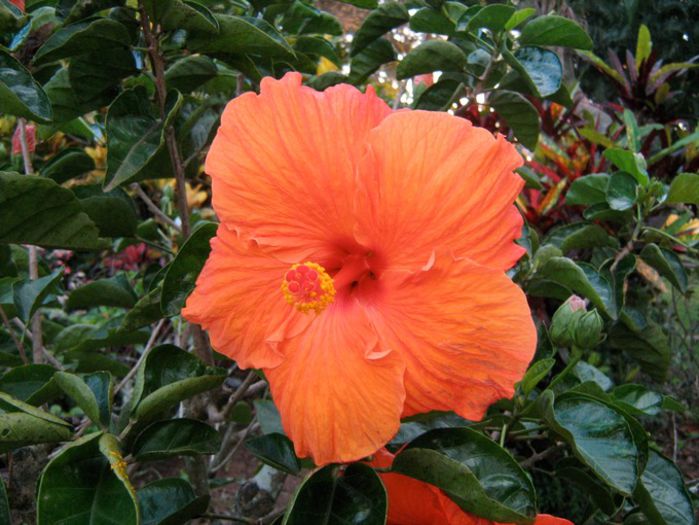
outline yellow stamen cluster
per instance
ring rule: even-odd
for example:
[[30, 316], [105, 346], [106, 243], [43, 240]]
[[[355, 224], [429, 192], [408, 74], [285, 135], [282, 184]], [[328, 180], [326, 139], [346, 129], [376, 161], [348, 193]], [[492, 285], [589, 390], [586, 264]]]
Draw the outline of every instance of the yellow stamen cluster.
[[286, 301], [300, 311], [304, 313], [314, 312], [319, 313], [332, 303], [336, 293], [332, 278], [321, 265], [312, 262], [296, 263], [287, 271], [282, 282], [281, 289]]

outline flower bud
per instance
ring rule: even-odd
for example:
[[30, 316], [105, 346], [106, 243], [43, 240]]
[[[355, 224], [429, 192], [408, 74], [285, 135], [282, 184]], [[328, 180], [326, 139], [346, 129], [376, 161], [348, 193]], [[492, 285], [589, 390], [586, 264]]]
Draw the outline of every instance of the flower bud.
[[550, 329], [550, 336], [553, 343], [558, 346], [571, 346], [573, 343], [573, 333], [578, 320], [586, 313], [585, 306], [585, 301], [580, 297], [573, 295], [566, 300], [558, 309], [553, 316]]
[[602, 329], [604, 324], [602, 318], [595, 308], [593, 310], [584, 313], [577, 321], [573, 329], [573, 343], [577, 346], [584, 349], [589, 349], [593, 348], [600, 342]]

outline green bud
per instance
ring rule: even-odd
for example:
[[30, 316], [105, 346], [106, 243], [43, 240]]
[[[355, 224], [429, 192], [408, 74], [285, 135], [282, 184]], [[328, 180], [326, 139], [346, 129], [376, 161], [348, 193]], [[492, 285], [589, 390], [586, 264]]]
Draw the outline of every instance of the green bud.
[[604, 323], [602, 318], [595, 308], [593, 310], [584, 313], [577, 322], [573, 330], [573, 341], [576, 346], [585, 349], [590, 349], [595, 347], [601, 340], [601, 334]]
[[553, 343], [558, 346], [570, 347], [573, 343], [573, 333], [579, 319], [586, 313], [584, 300], [574, 294], [560, 306], [553, 316], [550, 329], [550, 336]]

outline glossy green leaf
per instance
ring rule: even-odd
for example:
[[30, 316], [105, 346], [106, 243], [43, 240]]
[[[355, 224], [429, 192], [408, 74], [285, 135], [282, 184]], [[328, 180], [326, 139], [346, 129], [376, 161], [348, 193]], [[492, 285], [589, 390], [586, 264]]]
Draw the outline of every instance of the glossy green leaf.
[[33, 415], [22, 412], [14, 412], [10, 413], [0, 413], [0, 453], [30, 445], [45, 443], [52, 443], [69, 440], [72, 434], [67, 427], [48, 422]]
[[281, 417], [273, 401], [269, 400], [256, 399], [254, 402], [256, 418], [260, 425], [263, 434], [278, 433], [283, 434], [284, 432], [281, 422]]
[[699, 205], [699, 174], [693, 173], [681, 173], [674, 177], [671, 183], [667, 198], [667, 203], [682, 203]]
[[[609, 345], [614, 349], [623, 351], [639, 362], [643, 371], [648, 374], [657, 381], [661, 382], [665, 380], [668, 371], [671, 358], [671, 352], [668, 338], [660, 326], [653, 322], [643, 319], [642, 324], [630, 324], [630, 326], [623, 322], [614, 325], [609, 334]], [[622, 313], [622, 319], [625, 319], [626, 314]]]
[[221, 437], [218, 431], [201, 421], [190, 419], [174, 419], [155, 422], [148, 426], [137, 436], [131, 449], [134, 456], [138, 461], [157, 460], [174, 456], [183, 455], [214, 454], [218, 452], [221, 445]]
[[178, 315], [188, 296], [194, 288], [196, 280], [204, 265], [211, 250], [210, 241], [216, 234], [218, 224], [207, 222], [198, 227], [185, 242], [175, 258], [169, 266], [164, 278], [161, 300], [162, 311], [169, 316]]
[[348, 77], [349, 82], [355, 84], [361, 84], [384, 64], [392, 61], [396, 59], [396, 54], [391, 42], [384, 38], [379, 38], [366, 47], [366, 48], [352, 58], [350, 66], [350, 73]]
[[632, 414], [637, 415], [648, 415], [653, 416], [659, 414], [661, 410], [664, 396], [641, 385], [628, 383], [614, 388], [612, 392], [615, 402]]
[[195, 356], [173, 345], [160, 345], [150, 350], [148, 355], [143, 361], [136, 377], [136, 383], [132, 397], [135, 407], [133, 414], [141, 423], [150, 420], [166, 409], [192, 396], [219, 386], [226, 377], [222, 370], [208, 367]]
[[95, 224], [83, 211], [78, 200], [70, 190], [60, 187], [52, 180], [37, 176], [28, 176], [12, 173], [0, 172], [0, 243], [32, 244], [49, 248], [60, 248], [82, 250], [92, 250], [101, 249], [106, 246], [106, 242], [98, 237], [99, 233]]
[[339, 57], [335, 47], [333, 44], [324, 38], [315, 36], [300, 35], [296, 40], [294, 47], [294, 51], [319, 58], [324, 57], [340, 67], [342, 63]]
[[159, 22], [162, 28], [169, 31], [181, 29], [192, 31], [199, 31], [204, 33], [215, 34], [220, 30], [219, 23], [215, 15], [204, 5], [196, 1], [188, 0], [145, 0], [143, 4], [150, 18]]
[[489, 97], [488, 102], [502, 118], [504, 118], [508, 125], [512, 130], [517, 140], [530, 150], [534, 150], [538, 141], [540, 126], [540, 119], [538, 111], [534, 107], [523, 95], [512, 91], [498, 90]]
[[566, 237], [561, 244], [561, 252], [566, 253], [572, 250], [605, 247], [617, 248], [619, 244], [618, 240], [612, 236], [603, 228], [596, 224], [586, 224]]
[[621, 171], [614, 173], [610, 176], [606, 194], [606, 199], [608, 204], [611, 209], [621, 211], [627, 210], [632, 208], [636, 202], [637, 198], [637, 189], [638, 183], [635, 177], [627, 173]]
[[59, 271], [34, 280], [28, 279], [23, 280], [16, 283], [13, 288], [14, 303], [16, 307], [18, 316], [25, 324], [29, 321], [48, 295], [55, 290], [62, 277], [62, 271]]
[[141, 514], [141, 525], [179, 525], [188, 522], [192, 519], [202, 515], [207, 509], [209, 502], [209, 495], [196, 497], [190, 483], [180, 478], [165, 478], [150, 483], [138, 491], [138, 496]]
[[120, 472], [111, 466], [121, 460], [121, 454], [115, 446], [115, 439], [107, 434], [93, 433], [69, 444], [46, 465], [39, 481], [37, 504], [37, 525], [52, 525], [58, 523], [90, 523], [96, 525], [137, 525], [140, 521], [135, 491], [125, 476], [125, 468]]
[[395, 28], [408, 22], [410, 17], [407, 8], [400, 2], [390, 1], [380, 5], [379, 7], [371, 11], [353, 37], [350, 54], [354, 56], [381, 37], [387, 32]]
[[51, 179], [60, 184], [95, 169], [95, 165], [92, 159], [84, 150], [77, 148], [65, 148], [49, 160], [40, 170], [41, 175]]
[[685, 486], [681, 473], [673, 462], [651, 449], [649, 460], [643, 473], [639, 484], [634, 494], [634, 498], [650, 521], [651, 525], [692, 525], [696, 524], [693, 505], [689, 494]]
[[161, 309], [161, 297], [162, 289], [159, 285], [139, 299], [132, 309], [127, 314], [123, 319], [122, 326], [123, 330], [134, 330], [148, 325], [157, 321], [163, 317], [163, 313]]
[[409, 443], [394, 459], [392, 470], [434, 485], [442, 490], [463, 509], [488, 519], [501, 522], [527, 521], [535, 515], [535, 493], [531, 480], [507, 451], [479, 432], [468, 428], [433, 429]]
[[0, 112], [25, 118], [42, 123], [49, 123], [53, 118], [51, 104], [47, 95], [25, 67], [5, 50], [0, 49]]
[[680, 258], [672, 251], [659, 247], [655, 244], [651, 243], [643, 247], [640, 255], [643, 260], [655, 269], [683, 294], [688, 290], [688, 277]]
[[571, 185], [566, 195], [566, 203], [570, 205], [579, 205], [590, 206], [595, 204], [606, 203], [606, 195], [610, 177], [608, 174], [602, 173], [584, 176], [575, 180]]
[[54, 33], [39, 49], [32, 59], [35, 64], [43, 64], [83, 54], [107, 51], [115, 47], [126, 47], [131, 43], [127, 28], [118, 21], [108, 18], [97, 18], [65, 26]]
[[290, 7], [286, 9], [281, 25], [286, 32], [293, 34], [341, 35], [343, 31], [341, 22], [333, 14], [318, 9], [298, 0], [294, 0]]
[[572, 376], [576, 377], [581, 383], [593, 383], [598, 386], [601, 391], [606, 392], [610, 390], [614, 385], [613, 381], [609, 377], [596, 367], [584, 361], [579, 361], [572, 370]]
[[66, 24], [83, 19], [98, 12], [108, 8], [120, 6], [124, 4], [126, 0], [75, 0], [72, 5], [65, 20]]
[[106, 372], [99, 372], [81, 377], [75, 374], [64, 372], [56, 372], [55, 380], [58, 385], [83, 411], [92, 422], [105, 428], [109, 426], [111, 414], [112, 396], [112, 382], [110, 374]]
[[360, 523], [364, 525], [384, 525], [386, 517], [387, 509], [386, 492], [378, 476], [372, 468], [362, 463], [352, 463], [344, 469], [338, 465], [329, 465], [315, 471], [300, 485], [287, 509], [282, 522], [283, 525], [307, 525], [313, 523], [322, 523], [326, 525], [344, 525], [350, 523]]
[[646, 186], [650, 182], [645, 159], [642, 154], [618, 148], [605, 149], [604, 156], [620, 170], [628, 173], [634, 177], [641, 186]]
[[152, 175], [160, 177], [171, 175], [170, 166], [164, 141], [162, 121], [158, 118], [156, 110], [151, 104], [145, 89], [140, 86], [123, 92], [110, 106], [107, 115], [106, 126], [108, 153], [105, 180], [105, 189], [110, 190], [129, 181], [142, 179]]
[[605, 485], [583, 469], [582, 464], [579, 468], [574, 466], [565, 465], [560, 468], [556, 468], [555, 475], [563, 480], [572, 482], [576, 489], [583, 492], [604, 512], [611, 516], [616, 511], [617, 505], [614, 500], [614, 494], [609, 491]]
[[546, 97], [555, 94], [561, 87], [563, 73], [562, 66], [557, 54], [549, 50], [538, 47], [521, 47], [514, 55], [505, 54], [506, 59], [512, 55], [515, 61], [510, 58], [509, 63], [525, 80], [533, 89], [534, 93], [541, 97]]
[[431, 33], [447, 35], [452, 35], [455, 31], [455, 24], [443, 13], [437, 10], [430, 8], [422, 8], [410, 17], [409, 27], [413, 31], [427, 33]]
[[457, 28], [458, 31], [473, 32], [481, 28], [486, 28], [493, 32], [499, 32], [504, 30], [505, 26], [516, 10], [514, 7], [504, 4], [490, 4], [483, 7], [465, 21], [464, 19], [458, 21]]
[[121, 80], [138, 72], [131, 49], [123, 47], [114, 47], [109, 49], [89, 53], [72, 58], [68, 70], [68, 78], [72, 92], [80, 112], [84, 113], [107, 106], [119, 93]]
[[0, 390], [20, 400], [33, 405], [39, 405], [54, 398], [58, 392], [55, 382], [52, 380], [56, 370], [54, 367], [42, 364], [29, 364], [27, 365], [19, 366], [9, 369], [0, 379]]
[[542, 277], [558, 283], [568, 288], [575, 293], [587, 298], [597, 307], [614, 320], [618, 316], [617, 307], [612, 287], [608, 280], [587, 263], [577, 263], [567, 257], [551, 257], [537, 273]]
[[531, 17], [536, 14], [536, 9], [530, 7], [528, 8], [523, 8], [516, 11], [512, 14], [506, 23], [504, 29], [510, 31], [516, 28]]
[[535, 362], [534, 364], [530, 366], [525, 375], [519, 384], [522, 391], [526, 396], [533, 391], [536, 386], [547, 376], [557, 361], [553, 358], [546, 358]]
[[138, 344], [147, 342], [149, 334], [148, 330], [131, 330], [120, 328], [120, 318], [113, 318], [101, 324], [88, 324], [78, 323], [69, 325], [58, 333], [54, 342], [54, 349], [58, 352], [80, 352], [109, 347], [117, 347], [130, 344]]
[[589, 467], [605, 483], [623, 495], [630, 495], [635, 489], [639, 473], [638, 466], [639, 453], [634, 442], [633, 435], [623, 415], [601, 402], [579, 394], [565, 394], [553, 402], [545, 414], [546, 422], [568, 442], [579, 459]]
[[279, 470], [295, 475], [299, 473], [301, 469], [301, 464], [295, 453], [293, 444], [289, 438], [282, 434], [276, 433], [272, 433], [248, 439], [245, 444], [249, 451], [262, 461]]
[[264, 20], [255, 18], [216, 14], [215, 17], [220, 26], [219, 32], [214, 35], [207, 33], [194, 32], [188, 39], [188, 47], [193, 51], [204, 53], [244, 54], [253, 54], [267, 57], [294, 58], [294, 51], [279, 32]]
[[218, 69], [212, 59], [204, 55], [191, 55], [182, 58], [172, 63], [165, 72], [165, 79], [167, 87], [186, 93], [193, 91], [214, 77], [218, 74]]
[[136, 294], [124, 273], [120, 273], [112, 277], [98, 280], [84, 285], [71, 292], [65, 305], [66, 310], [87, 309], [97, 306], [111, 306], [129, 308], [133, 306], [137, 300]]
[[547, 15], [533, 19], [524, 27], [520, 36], [519, 40], [522, 45], [538, 45], [567, 47], [584, 50], [592, 50], [592, 41], [588, 34], [573, 20], [556, 15]]
[[397, 79], [405, 79], [419, 74], [428, 73], [435, 71], [451, 72], [459, 72], [464, 69], [466, 62], [466, 56], [462, 50], [453, 43], [441, 40], [429, 40], [421, 44], [407, 54], [400, 62], [396, 70]]
[[453, 102], [455, 97], [458, 96], [458, 92], [464, 88], [464, 84], [454, 79], [445, 78], [440, 80], [423, 91], [414, 102], [414, 108], [435, 111], [445, 111]]

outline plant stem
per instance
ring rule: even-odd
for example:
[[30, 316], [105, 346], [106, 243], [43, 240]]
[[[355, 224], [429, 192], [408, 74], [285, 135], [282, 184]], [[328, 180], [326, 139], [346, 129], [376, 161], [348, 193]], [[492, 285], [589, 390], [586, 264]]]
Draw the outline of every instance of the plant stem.
[[[37, 311], [31, 319], [32, 345], [32, 355], [34, 364], [39, 364], [44, 362], [42, 324], [41, 313]], [[26, 122], [24, 118], [19, 118], [18, 121], [20, 143], [25, 175], [33, 175], [34, 171], [30, 153], [26, 138]], [[28, 246], [28, 271], [30, 279], [34, 280], [38, 279], [38, 255], [36, 246]]]

